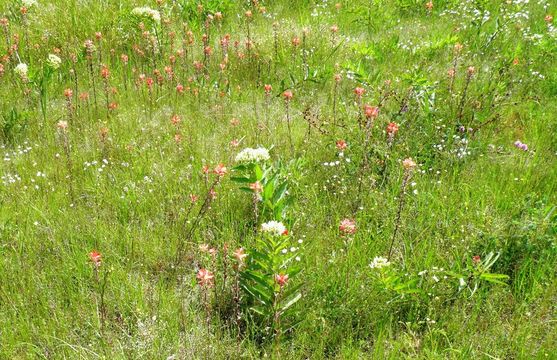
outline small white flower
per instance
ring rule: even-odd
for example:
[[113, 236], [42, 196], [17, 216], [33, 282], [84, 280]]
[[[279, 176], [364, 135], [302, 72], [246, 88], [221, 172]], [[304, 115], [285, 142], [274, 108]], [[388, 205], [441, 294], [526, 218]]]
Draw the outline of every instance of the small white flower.
[[236, 155], [235, 161], [241, 163], [252, 163], [265, 161], [269, 159], [270, 157], [268, 150], [262, 147], [260, 147], [255, 149], [251, 148], [247, 148], [242, 150], [241, 152]]
[[267, 233], [273, 236], [279, 236], [283, 235], [286, 231], [286, 227], [280, 222], [276, 221], [268, 221], [270, 222], [263, 223], [261, 226], [261, 231], [265, 233]]
[[148, 7], [137, 7], [132, 10], [132, 14], [137, 16], [151, 18], [155, 23], [159, 24], [161, 19], [161, 17], [159, 11], [153, 9]]
[[60, 66], [62, 61], [59, 56], [52, 54], [50, 54], [49, 53], [47, 62], [49, 66], [50, 66], [54, 69], [58, 69]]
[[22, 78], [26, 78], [28, 73], [28, 67], [26, 64], [22, 63], [20, 63], [14, 68], [14, 72]]
[[33, 6], [37, 5], [37, 1], [35, 0], [22, 0], [22, 5], [27, 8], [31, 8]]
[[385, 258], [381, 257], [375, 257], [372, 262], [372, 263], [369, 264], [370, 268], [374, 269], [378, 269], [389, 266], [392, 264]]

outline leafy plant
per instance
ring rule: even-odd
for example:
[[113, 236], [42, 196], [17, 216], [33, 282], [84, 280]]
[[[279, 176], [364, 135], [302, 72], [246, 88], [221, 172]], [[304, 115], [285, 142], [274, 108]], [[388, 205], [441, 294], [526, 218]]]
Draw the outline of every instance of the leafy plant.
[[277, 343], [280, 335], [293, 326], [292, 324], [288, 325], [283, 323], [282, 319], [289, 311], [293, 305], [301, 299], [302, 295], [300, 291], [302, 282], [290, 287], [291, 282], [301, 270], [298, 262], [299, 256], [292, 246], [290, 236], [286, 235], [271, 235], [264, 232], [258, 239], [255, 247], [249, 251], [249, 260], [245, 269], [241, 273], [241, 287], [247, 295], [247, 307], [255, 316], [265, 333], [266, 329], [272, 330]]

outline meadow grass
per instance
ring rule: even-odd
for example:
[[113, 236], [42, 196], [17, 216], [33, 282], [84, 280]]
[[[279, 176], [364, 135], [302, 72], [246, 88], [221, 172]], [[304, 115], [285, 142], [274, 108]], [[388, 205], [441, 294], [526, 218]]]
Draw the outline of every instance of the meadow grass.
[[[434, 359], [551, 359], [557, 357], [557, 136], [557, 29], [551, 16], [557, 9], [550, 1], [378, 1], [252, 1], [20, 0], [0, 2], [0, 134], [3, 158], [0, 162], [0, 359], [207, 359], [236, 358], [319, 359], [421, 358]], [[237, 168], [236, 156], [245, 148], [268, 148], [270, 159]], [[273, 236], [260, 226], [271, 220], [283, 223], [289, 235]], [[255, 181], [266, 186], [274, 181], [274, 193], [258, 192]], [[273, 303], [262, 303], [265, 288]], [[295, 300], [286, 307], [289, 290]]]

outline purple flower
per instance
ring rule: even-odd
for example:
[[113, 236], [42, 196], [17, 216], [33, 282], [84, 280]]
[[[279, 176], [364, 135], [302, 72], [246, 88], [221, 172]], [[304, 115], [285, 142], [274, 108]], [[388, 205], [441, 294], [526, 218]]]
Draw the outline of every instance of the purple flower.
[[521, 142], [521, 141], [518, 140], [514, 142], [514, 145], [515, 147], [524, 151], [528, 151], [528, 145]]

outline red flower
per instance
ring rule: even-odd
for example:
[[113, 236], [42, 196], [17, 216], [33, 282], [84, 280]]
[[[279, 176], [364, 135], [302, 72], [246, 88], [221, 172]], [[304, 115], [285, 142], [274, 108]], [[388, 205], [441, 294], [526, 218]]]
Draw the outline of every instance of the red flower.
[[110, 77], [110, 72], [108, 68], [106, 66], [102, 66], [101, 71], [101, 77], [105, 79], [108, 79], [109, 75]]
[[354, 94], [359, 97], [360, 97], [365, 93], [365, 89], [360, 87], [356, 87], [354, 90]]
[[289, 277], [287, 274], [278, 274], [276, 275], [275, 276], [275, 280], [279, 285], [281, 288], [285, 286], [288, 281]]
[[390, 136], [394, 136], [398, 131], [399, 127], [398, 126], [395, 122], [390, 122], [387, 126], [386, 130], [388, 135]]
[[102, 257], [102, 255], [98, 252], [95, 250], [94, 250], [89, 253], [89, 257], [93, 264], [97, 267], [101, 265]]
[[288, 90], [287, 90], [283, 92], [283, 97], [287, 102], [291, 100], [293, 96], [293, 95], [292, 91]]
[[476, 255], [472, 257], [473, 263], [476, 265], [480, 263], [481, 261], [481, 257], [478, 255]]

